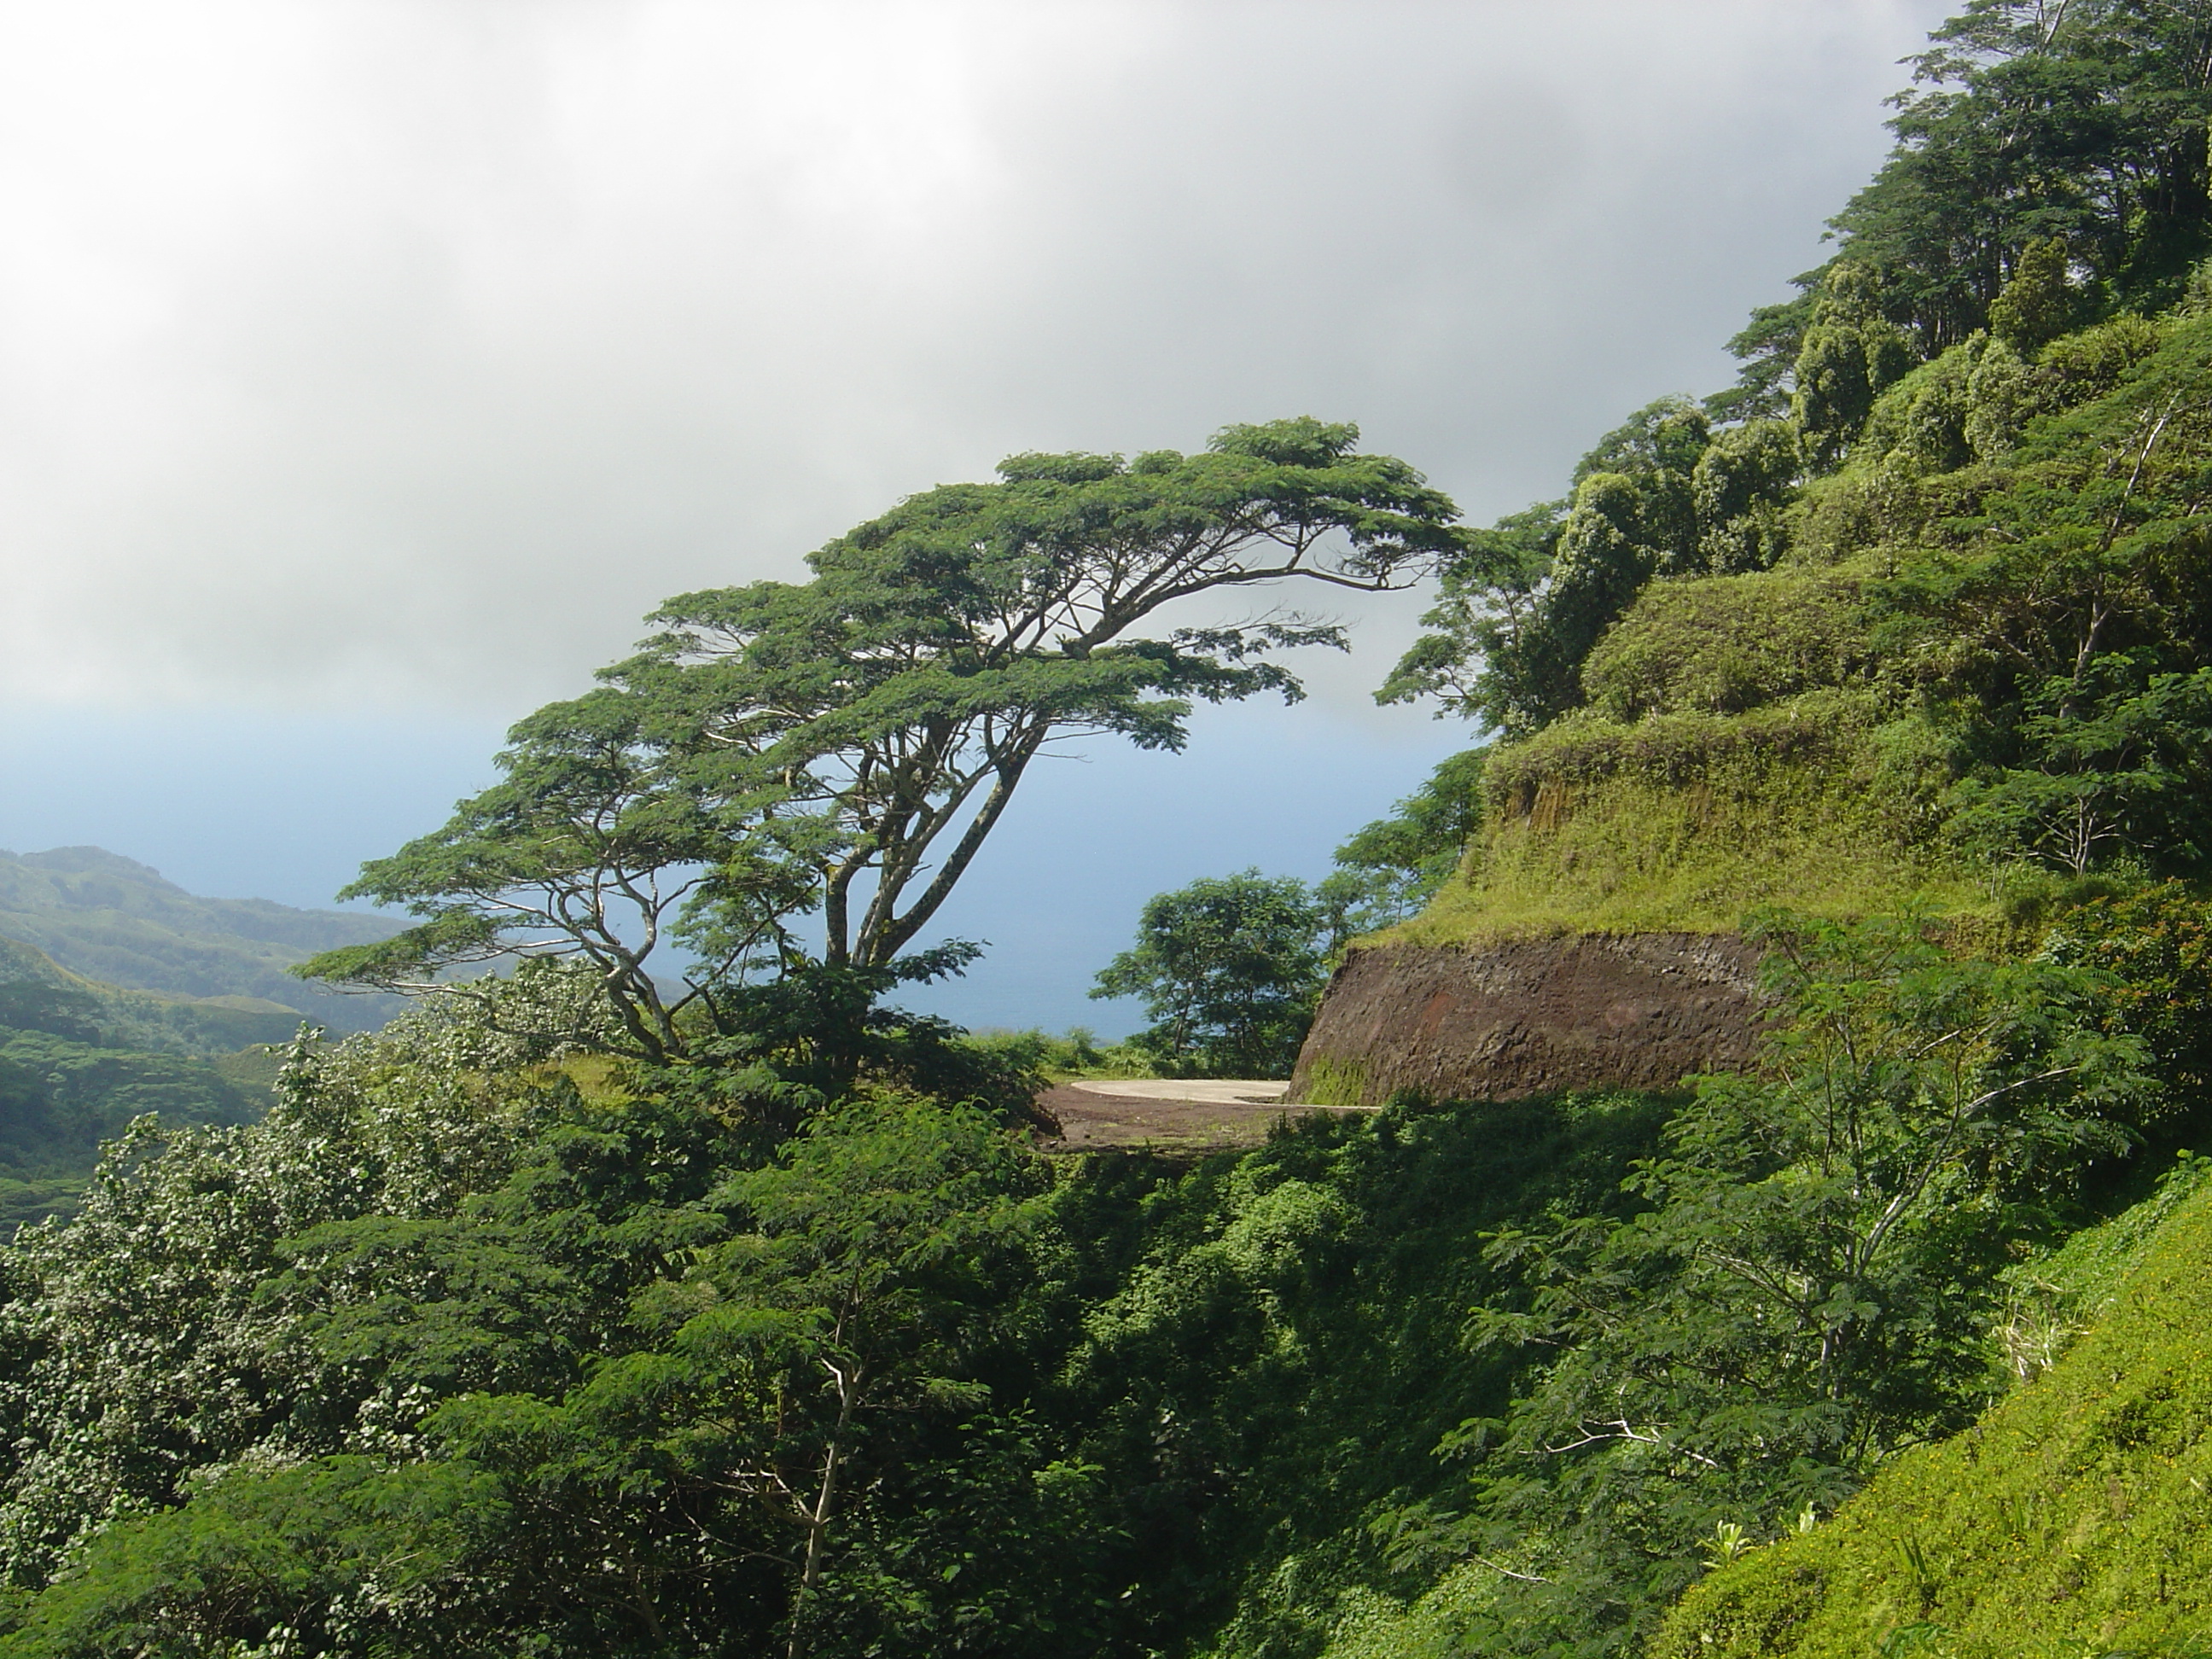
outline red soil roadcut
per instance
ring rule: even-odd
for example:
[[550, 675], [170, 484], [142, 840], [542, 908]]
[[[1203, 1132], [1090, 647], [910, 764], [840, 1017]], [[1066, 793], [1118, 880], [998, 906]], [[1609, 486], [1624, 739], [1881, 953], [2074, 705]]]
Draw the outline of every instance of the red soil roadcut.
[[1498, 1099], [1606, 1086], [1669, 1090], [1692, 1072], [1741, 1068], [1753, 1060], [1767, 1009], [1755, 981], [1760, 953], [1734, 934], [1589, 934], [1498, 942], [1469, 949], [1386, 947], [1353, 951], [1332, 979], [1301, 1054], [1288, 1097], [1380, 1105], [1401, 1089], [1437, 1098]]

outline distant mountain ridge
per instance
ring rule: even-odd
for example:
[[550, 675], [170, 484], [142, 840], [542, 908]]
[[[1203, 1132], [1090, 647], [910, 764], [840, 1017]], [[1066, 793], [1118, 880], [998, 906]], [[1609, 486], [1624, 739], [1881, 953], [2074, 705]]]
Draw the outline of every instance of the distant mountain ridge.
[[298, 908], [264, 899], [209, 898], [193, 895], [144, 864], [95, 847], [70, 847], [22, 855], [0, 849], [0, 936], [33, 946], [64, 969], [109, 985], [196, 1000], [224, 1000], [241, 1012], [276, 1014], [295, 1011], [337, 1030], [373, 1030], [406, 1006], [399, 997], [336, 994], [292, 976], [285, 969], [321, 951], [387, 938], [404, 925], [387, 918], [356, 913]]

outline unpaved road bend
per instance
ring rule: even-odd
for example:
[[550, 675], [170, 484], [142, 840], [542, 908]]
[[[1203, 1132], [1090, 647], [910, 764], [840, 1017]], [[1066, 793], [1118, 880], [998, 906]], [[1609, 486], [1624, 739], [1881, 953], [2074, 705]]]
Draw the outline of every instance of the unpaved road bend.
[[1047, 1152], [1149, 1146], [1163, 1152], [1204, 1152], [1257, 1145], [1279, 1119], [1342, 1109], [1284, 1106], [1287, 1084], [1277, 1079], [1080, 1079], [1050, 1088], [1040, 1102], [1062, 1125], [1061, 1137], [1042, 1143]]

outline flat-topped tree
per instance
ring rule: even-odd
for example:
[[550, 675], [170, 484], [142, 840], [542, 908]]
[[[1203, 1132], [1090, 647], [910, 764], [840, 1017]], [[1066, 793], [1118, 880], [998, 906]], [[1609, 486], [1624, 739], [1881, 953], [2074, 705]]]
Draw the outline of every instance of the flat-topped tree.
[[[1304, 418], [1224, 429], [1201, 453], [1018, 455], [1000, 465], [998, 483], [943, 486], [910, 498], [809, 556], [814, 578], [684, 594], [652, 616], [662, 629], [583, 700], [552, 706], [515, 727], [501, 785], [461, 806], [447, 827], [368, 866], [348, 893], [406, 905], [425, 921], [386, 945], [318, 957], [308, 970], [344, 982], [409, 988], [430, 983], [435, 970], [509, 951], [581, 957], [597, 969], [635, 1046], [654, 1057], [684, 1051], [684, 1006], [721, 1010], [720, 993], [754, 969], [787, 970], [805, 960], [787, 925], [802, 912], [822, 911], [823, 965], [889, 982], [946, 964], [906, 956], [1000, 819], [1029, 763], [1054, 739], [1108, 732], [1151, 749], [1181, 750], [1192, 702], [1302, 695], [1296, 676], [1267, 657], [1281, 647], [1344, 642], [1336, 625], [1290, 612], [1132, 637], [1161, 608], [1218, 590], [1297, 580], [1364, 592], [1401, 588], [1462, 550], [1455, 507], [1403, 460], [1356, 453], [1357, 427]], [[672, 930], [699, 957], [681, 996], [660, 992], [645, 960]], [[608, 735], [572, 754], [578, 722]]]

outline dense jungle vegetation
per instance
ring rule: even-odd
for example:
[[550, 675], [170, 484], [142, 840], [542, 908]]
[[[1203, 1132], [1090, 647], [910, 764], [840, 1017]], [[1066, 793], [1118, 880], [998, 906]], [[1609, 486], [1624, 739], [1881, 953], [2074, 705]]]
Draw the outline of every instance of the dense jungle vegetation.
[[[1435, 1656], [2189, 1654], [2212, 1645], [2200, 1470], [2212, 1409], [2201, 1334], [2212, 1079], [2212, 7], [2148, 0], [1973, 0], [1917, 59], [1890, 162], [1838, 218], [1835, 256], [1738, 337], [1739, 384], [1638, 411], [1583, 459], [1568, 496], [1476, 532], [1410, 466], [1310, 418], [1226, 428], [1200, 454], [1014, 456], [994, 481], [918, 495], [814, 554], [811, 580], [679, 596], [637, 653], [514, 728], [499, 782], [357, 884], [416, 925], [311, 962], [322, 979], [420, 999], [378, 1034], [294, 1042], [259, 1121], [142, 1117], [106, 1152], [75, 1218], [25, 1229], [0, 1256], [0, 1652], [26, 1655], [1211, 1655], [1290, 1659]], [[1431, 629], [1386, 685], [1498, 733], [1343, 849], [1337, 914], [1437, 941], [1573, 927], [1745, 927], [1765, 946], [1777, 1021], [1763, 1065], [1663, 1094], [1394, 1103], [1198, 1163], [1036, 1150], [1036, 1052], [899, 1011], [897, 988], [960, 969], [975, 946], [922, 945], [1036, 755], [1073, 733], [1177, 749], [1192, 699], [1298, 693], [1277, 652], [1336, 640], [1319, 621], [1141, 631], [1164, 605], [1261, 585], [1377, 590], [1434, 579]], [[1176, 1021], [1169, 909], [1127, 965]]]

